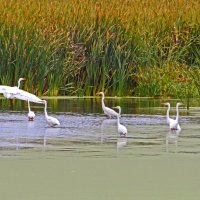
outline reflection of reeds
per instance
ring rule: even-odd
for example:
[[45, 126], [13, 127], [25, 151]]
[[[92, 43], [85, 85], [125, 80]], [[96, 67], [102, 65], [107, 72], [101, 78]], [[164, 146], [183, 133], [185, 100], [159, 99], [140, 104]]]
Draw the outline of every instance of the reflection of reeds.
[[93, 95], [98, 91], [103, 90], [112, 95], [131, 95], [135, 86], [140, 85], [140, 83], [133, 79], [137, 73], [138, 68], [145, 67], [173, 65], [175, 66], [184, 64], [191, 65], [199, 65], [199, 33], [200, 5], [199, 1], [191, 0], [189, 4], [186, 0], [159, 1], [155, 0], [149, 1], [144, 0], [138, 1], [129, 0], [123, 1], [107, 1], [103, 0], [98, 2], [89, 0], [47, 1], [24, 0], [8, 1], [0, 0], [0, 84], [16, 85], [17, 79], [21, 76], [28, 78], [24, 88], [39, 95], [57, 95], [60, 89], [60, 94]]

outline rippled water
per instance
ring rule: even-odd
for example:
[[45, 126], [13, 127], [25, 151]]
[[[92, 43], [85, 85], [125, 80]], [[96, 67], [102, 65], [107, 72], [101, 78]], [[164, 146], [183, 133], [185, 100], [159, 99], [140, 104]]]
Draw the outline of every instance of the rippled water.
[[[0, 100], [1, 109], [0, 118], [0, 158], [1, 182], [2, 194], [5, 199], [67, 199], [111, 199], [164, 199], [198, 199], [200, 193], [197, 186], [200, 179], [199, 171], [200, 163], [199, 159], [200, 147], [200, 109], [198, 105], [198, 101], [194, 101], [189, 113], [183, 106], [180, 110], [182, 132], [171, 132], [166, 124], [165, 114], [167, 109], [160, 104], [166, 100], [154, 99], [121, 99], [117, 98], [111, 99], [105, 99], [105, 103], [110, 107], [118, 105], [122, 106], [122, 114], [121, 123], [128, 128], [128, 136], [124, 138], [118, 137], [116, 119], [108, 119], [102, 112], [100, 99], [90, 99], [63, 98], [59, 99], [48, 99], [48, 107], [49, 115], [56, 117], [60, 121], [61, 125], [54, 128], [49, 127], [46, 123], [41, 105], [32, 104], [32, 109], [36, 114], [35, 122], [28, 122], [27, 117], [27, 102]], [[171, 115], [175, 115], [175, 108], [176, 100], [171, 100], [172, 107]], [[23, 185], [22, 189], [19, 184]]]

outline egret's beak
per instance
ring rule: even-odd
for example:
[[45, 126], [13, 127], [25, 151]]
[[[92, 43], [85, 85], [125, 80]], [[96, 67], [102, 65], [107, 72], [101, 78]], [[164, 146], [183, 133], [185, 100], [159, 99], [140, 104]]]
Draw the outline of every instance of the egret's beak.
[[25, 81], [26, 79], [27, 78], [22, 78], [20, 79]]
[[111, 107], [116, 109], [118, 108], [116, 107]]
[[100, 95], [100, 92], [99, 92], [97, 93], [96, 94], [96, 95]]

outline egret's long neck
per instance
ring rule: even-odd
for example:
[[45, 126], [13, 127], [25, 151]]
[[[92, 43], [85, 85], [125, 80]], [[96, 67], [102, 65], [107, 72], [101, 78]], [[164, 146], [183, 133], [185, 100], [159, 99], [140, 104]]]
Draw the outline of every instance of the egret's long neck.
[[179, 117], [179, 111], [178, 106], [180, 105], [177, 105], [176, 108], [177, 115], [176, 116], [176, 120], [178, 123]]
[[168, 122], [170, 118], [169, 117], [170, 105], [168, 105], [166, 116], [166, 118], [167, 122]]
[[28, 99], [28, 107], [29, 113], [31, 111], [30, 108], [30, 103]]
[[119, 117], [121, 114], [121, 107], [119, 107]]
[[47, 102], [45, 102], [44, 112], [46, 117], [48, 116], [47, 111]]
[[102, 95], [102, 108], [104, 109], [105, 108], [104, 99], [104, 95]]
[[18, 80], [18, 90], [20, 88], [20, 84], [21, 80]]

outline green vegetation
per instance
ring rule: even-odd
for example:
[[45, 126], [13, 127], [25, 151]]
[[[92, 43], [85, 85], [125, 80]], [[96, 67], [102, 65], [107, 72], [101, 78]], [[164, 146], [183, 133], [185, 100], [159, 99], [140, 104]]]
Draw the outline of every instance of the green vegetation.
[[103, 0], [99, 1], [93, 0], [46, 0], [42, 1], [36, 0], [20, 0], [10, 1], [0, 0], [0, 84], [9, 85], [16, 85], [19, 77], [24, 77], [28, 79], [23, 88], [38, 95], [95, 95], [97, 91], [105, 91], [107, 95], [132, 96], [163, 96], [184, 97], [200, 95], [200, 1], [192, 0], [160, 0]]

